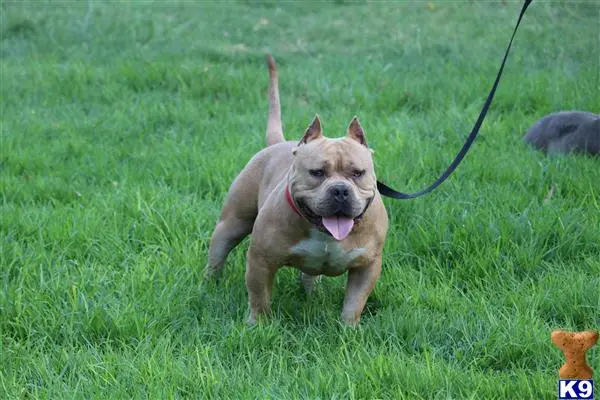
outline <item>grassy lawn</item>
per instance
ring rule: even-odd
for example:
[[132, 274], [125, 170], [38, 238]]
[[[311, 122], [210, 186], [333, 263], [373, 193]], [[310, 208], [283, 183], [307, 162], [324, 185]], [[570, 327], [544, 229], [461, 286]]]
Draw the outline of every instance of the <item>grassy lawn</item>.
[[[0, 398], [115, 398], [526, 399], [556, 399], [557, 373], [564, 356], [549, 342], [552, 329], [600, 329], [600, 160], [582, 156], [547, 157], [524, 146], [520, 138], [532, 123], [544, 115], [565, 108], [600, 112], [600, 6], [587, 2], [533, 2], [520, 31], [494, 104], [471, 153], [450, 180], [426, 197], [410, 201], [386, 200], [390, 223], [382, 276], [357, 329], [347, 329], [339, 322], [345, 277], [325, 279], [309, 300], [301, 292], [294, 269], [278, 273], [271, 321], [252, 329], [248, 327], [244, 264], [247, 240], [230, 257], [223, 281], [217, 285], [202, 281], [208, 242], [229, 184], [253, 154], [263, 147], [267, 108], [265, 52], [272, 51], [278, 62], [286, 137], [298, 139], [316, 112], [321, 116], [326, 136], [341, 136], [352, 116], [358, 115], [374, 150], [379, 179], [403, 191], [415, 191], [430, 183], [451, 161], [473, 124], [494, 77], [522, 3], [511, 1], [404, 1], [366, 4], [277, 2], [210, 3], [129, 1], [47, 2], [0, 2], [1, 127], [0, 139]], [[600, 349], [588, 352], [588, 362], [600, 374]]]

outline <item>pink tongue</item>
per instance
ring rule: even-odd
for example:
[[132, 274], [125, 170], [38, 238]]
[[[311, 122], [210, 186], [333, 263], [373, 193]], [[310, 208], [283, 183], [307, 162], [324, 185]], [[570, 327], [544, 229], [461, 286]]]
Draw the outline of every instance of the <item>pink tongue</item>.
[[354, 223], [353, 219], [349, 218], [341, 217], [323, 217], [322, 222], [324, 226], [332, 235], [337, 241], [342, 240], [348, 236], [353, 227]]

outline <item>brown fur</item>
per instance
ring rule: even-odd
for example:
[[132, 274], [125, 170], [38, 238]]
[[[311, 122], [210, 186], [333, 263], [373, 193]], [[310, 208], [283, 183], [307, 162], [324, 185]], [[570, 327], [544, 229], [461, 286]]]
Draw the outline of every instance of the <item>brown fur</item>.
[[[342, 314], [343, 321], [351, 325], [358, 323], [366, 301], [380, 275], [382, 251], [388, 227], [388, 217], [381, 198], [376, 188], [376, 180], [370, 151], [367, 147], [364, 133], [357, 118], [352, 120], [344, 138], [330, 139], [323, 136], [320, 119], [316, 117], [300, 142], [284, 142], [281, 126], [275, 65], [272, 58], [268, 58], [271, 81], [267, 135], [269, 146], [255, 155], [233, 182], [211, 240], [207, 273], [209, 277], [221, 271], [228, 253], [246, 236], [253, 233], [247, 256], [246, 281], [249, 297], [250, 323], [255, 323], [258, 317], [269, 313], [271, 292], [276, 272], [284, 266], [293, 266], [315, 278], [319, 275], [335, 276], [348, 271], [347, 285]], [[295, 202], [302, 201], [318, 212], [327, 201], [329, 187], [341, 182], [349, 186], [352, 202], [352, 217], [358, 217], [364, 210], [364, 215], [346, 238], [338, 242], [332, 241], [323, 242], [326, 249], [328, 244], [343, 252], [358, 249], [345, 265], [323, 265], [316, 267], [307, 264], [308, 255], [297, 254], [291, 249], [315, 235], [316, 227], [294, 211], [285, 199], [285, 189], [287, 185]], [[308, 172], [314, 168], [325, 168], [327, 175], [318, 180]], [[352, 174], [356, 169], [367, 171], [359, 177]]]

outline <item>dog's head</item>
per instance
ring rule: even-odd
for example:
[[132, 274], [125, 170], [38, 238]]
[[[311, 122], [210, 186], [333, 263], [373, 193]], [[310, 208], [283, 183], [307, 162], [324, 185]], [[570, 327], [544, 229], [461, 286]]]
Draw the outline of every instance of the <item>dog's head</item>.
[[320, 119], [317, 115], [294, 150], [295, 159], [289, 177], [289, 188], [295, 202], [303, 215], [315, 225], [324, 228], [338, 240], [343, 240], [351, 231], [355, 223], [364, 215], [376, 193], [376, 180], [371, 151], [368, 147], [364, 132], [357, 118], [353, 118], [348, 127], [345, 138], [330, 139], [323, 136]]

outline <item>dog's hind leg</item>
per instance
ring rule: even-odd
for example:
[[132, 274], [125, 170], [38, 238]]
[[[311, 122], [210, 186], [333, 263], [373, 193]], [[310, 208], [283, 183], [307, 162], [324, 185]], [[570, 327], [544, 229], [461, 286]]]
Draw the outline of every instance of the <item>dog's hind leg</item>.
[[231, 250], [241, 242], [252, 230], [254, 219], [246, 220], [234, 217], [222, 219], [217, 223], [214, 233], [211, 238], [208, 257], [208, 265], [205, 272], [208, 277], [212, 276], [219, 275], [225, 263], [227, 257]]
[[249, 179], [245, 179], [247, 174], [253, 170], [247, 167], [233, 183], [228, 194], [218, 222], [212, 235], [208, 255], [208, 264], [205, 273], [208, 277], [216, 275], [220, 273], [231, 250], [236, 246], [247, 236], [252, 232], [253, 227], [258, 211], [257, 198], [248, 194], [258, 192], [257, 184], [253, 181]]

